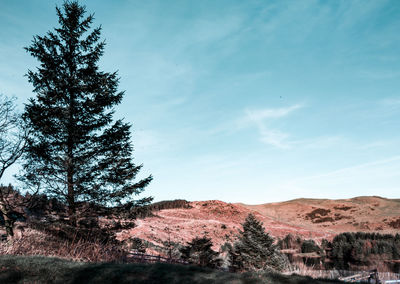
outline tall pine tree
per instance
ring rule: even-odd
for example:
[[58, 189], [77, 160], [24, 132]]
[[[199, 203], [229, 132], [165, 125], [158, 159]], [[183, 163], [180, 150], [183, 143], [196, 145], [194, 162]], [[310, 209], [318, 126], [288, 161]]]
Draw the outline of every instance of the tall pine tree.
[[135, 183], [135, 178], [142, 166], [136, 166], [132, 160], [133, 148], [130, 141], [130, 125], [122, 120], [113, 120], [114, 106], [120, 103], [125, 92], [117, 91], [119, 80], [116, 72], [108, 73], [99, 70], [98, 63], [104, 52], [105, 42], [100, 40], [101, 27], [91, 29], [93, 15], [85, 16], [86, 11], [84, 6], [79, 5], [77, 1], [65, 1], [62, 8], [56, 8], [59, 26], [44, 36], [35, 36], [30, 46], [25, 49], [41, 63], [35, 71], [29, 70], [27, 76], [37, 96], [31, 99], [25, 108], [24, 119], [33, 129], [28, 139], [26, 162], [24, 166], [25, 173], [22, 179], [29, 185], [42, 188], [50, 195], [66, 203], [70, 220], [75, 224], [77, 213], [81, 214], [80, 206], [88, 203], [101, 206], [105, 208], [122, 209], [125, 213], [136, 206], [149, 203], [151, 198], [134, 199], [152, 181], [152, 175]]

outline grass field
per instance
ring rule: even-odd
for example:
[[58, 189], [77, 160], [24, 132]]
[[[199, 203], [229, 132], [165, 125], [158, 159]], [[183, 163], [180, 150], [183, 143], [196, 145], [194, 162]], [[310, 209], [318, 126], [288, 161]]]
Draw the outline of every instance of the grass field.
[[12, 256], [4, 255], [0, 257], [0, 283], [139, 283], [188, 283], [192, 284], [203, 283], [260, 283], [289, 284], [300, 283], [304, 284], [343, 283], [339, 281], [325, 280], [315, 280], [310, 278], [295, 275], [291, 276], [287, 276], [271, 273], [232, 273], [192, 266], [185, 266], [161, 263], [149, 264], [88, 263], [74, 262], [57, 258], [34, 256]]

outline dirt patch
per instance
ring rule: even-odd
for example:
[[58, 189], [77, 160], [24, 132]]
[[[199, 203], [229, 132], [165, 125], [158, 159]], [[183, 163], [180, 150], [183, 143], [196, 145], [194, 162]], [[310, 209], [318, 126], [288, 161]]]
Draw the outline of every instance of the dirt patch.
[[335, 206], [334, 209], [338, 210], [347, 211], [355, 207], [349, 206]]
[[312, 221], [313, 223], [317, 223], [332, 222], [336, 220], [331, 216], [327, 216], [331, 213], [331, 210], [329, 209], [317, 208], [305, 215], [305, 218]]
[[352, 219], [352, 217], [339, 214], [340, 213], [335, 213], [334, 215], [334, 219], [335, 221], [345, 219]]
[[306, 215], [306, 219], [310, 219], [312, 220], [317, 218], [321, 218], [321, 216], [326, 216], [332, 211], [328, 209], [318, 208], [312, 211], [307, 214]]
[[331, 222], [336, 221], [331, 217], [322, 217], [314, 219], [311, 221], [314, 223], [318, 223]]

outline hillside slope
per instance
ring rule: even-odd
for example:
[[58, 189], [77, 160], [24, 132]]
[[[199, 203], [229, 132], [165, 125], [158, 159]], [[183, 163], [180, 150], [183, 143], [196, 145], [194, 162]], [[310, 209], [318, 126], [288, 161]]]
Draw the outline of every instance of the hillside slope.
[[350, 199], [339, 200], [317, 199], [299, 199], [283, 202], [258, 205], [233, 204], [215, 200], [207, 201], [190, 202], [191, 208], [179, 208], [156, 211], [155, 216], [137, 220], [137, 227], [120, 233], [118, 237], [123, 240], [135, 236], [161, 246], [163, 242], [169, 240], [183, 244], [198, 236], [206, 235], [212, 238], [215, 250], [227, 241], [233, 241], [244, 220], [249, 213], [255, 214], [257, 218], [263, 222], [266, 229], [270, 234], [276, 237], [282, 237], [289, 233], [307, 238], [312, 238], [318, 241], [323, 238], [331, 239], [337, 233], [348, 231], [378, 231], [382, 233], [395, 233], [400, 232], [400, 201], [376, 197], [358, 197]]
[[289, 201], [276, 203], [270, 203], [259, 205], [248, 205], [240, 204], [245, 208], [256, 211], [262, 215], [276, 220], [291, 224], [301, 224], [301, 227], [313, 230], [321, 230], [330, 233], [334, 233], [352, 231], [377, 231], [381, 233], [396, 233], [400, 232], [400, 201], [397, 199], [390, 199], [374, 196], [365, 196], [348, 199], [333, 200], [325, 199], [297, 199]]

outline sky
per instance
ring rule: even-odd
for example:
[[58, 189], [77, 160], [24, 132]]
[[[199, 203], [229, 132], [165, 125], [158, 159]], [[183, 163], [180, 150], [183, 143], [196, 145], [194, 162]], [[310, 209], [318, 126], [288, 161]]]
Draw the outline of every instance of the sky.
[[[281, 201], [304, 197], [337, 199], [369, 195], [400, 199], [400, 1], [250, 1], [196, 1], [192, 0], [178, 1], [110, 1], [89, 0], [80, 2], [95, 16], [94, 27], [102, 26], [102, 37], [107, 43], [100, 65], [104, 72], [118, 71], [120, 78], [119, 90], [126, 90], [123, 102], [117, 107], [115, 116], [133, 124], [132, 135], [135, 163], [144, 165], [139, 178], [152, 174], [154, 179], [142, 196], [154, 195], [155, 201], [172, 199], [205, 200], [214, 199], [252, 204]], [[0, 0], [0, 93], [18, 98], [17, 103], [20, 109], [34, 93], [24, 74], [39, 65], [23, 48], [29, 45], [34, 35], [43, 35], [58, 25], [55, 9], [63, 1], [25, 0]], [[13, 182], [13, 175], [20, 169], [15, 165], [3, 177], [2, 184]]]

